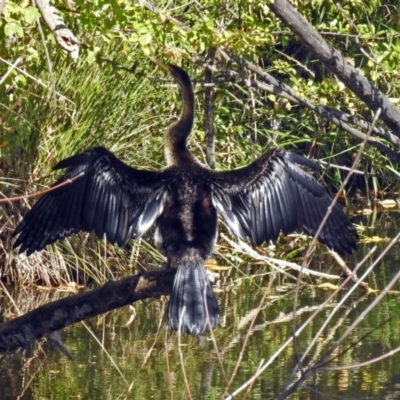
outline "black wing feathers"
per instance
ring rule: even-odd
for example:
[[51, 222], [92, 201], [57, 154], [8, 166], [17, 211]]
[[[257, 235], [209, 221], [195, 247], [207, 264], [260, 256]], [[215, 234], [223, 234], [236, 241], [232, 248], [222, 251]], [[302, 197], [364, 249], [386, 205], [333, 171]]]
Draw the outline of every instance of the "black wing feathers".
[[162, 212], [165, 194], [163, 186], [163, 173], [139, 170], [127, 166], [106, 149], [100, 147], [66, 159], [58, 163], [54, 169], [66, 169], [66, 173], [57, 181], [55, 186], [82, 173], [84, 174], [72, 182], [41, 197], [16, 228], [14, 235], [19, 235], [13, 247], [21, 246], [20, 252], [26, 251], [28, 255], [56, 241], [79, 231], [95, 232], [99, 237], [105, 235], [108, 241], [123, 246], [133, 237], [140, 237], [147, 231], [155, 220]]
[[[213, 173], [213, 202], [226, 221], [229, 228], [241, 239], [248, 237], [253, 245], [258, 246], [264, 241], [275, 240], [281, 231], [286, 234], [295, 231], [301, 230], [310, 235], [314, 235], [323, 219], [332, 200], [330, 195], [313, 177], [297, 165], [299, 164], [314, 169], [319, 169], [313, 162], [299, 155], [281, 150], [270, 150], [253, 163], [239, 170]], [[352, 252], [356, 247], [357, 234], [351, 223], [338, 205], [334, 205], [330, 216], [317, 239], [342, 255]]]

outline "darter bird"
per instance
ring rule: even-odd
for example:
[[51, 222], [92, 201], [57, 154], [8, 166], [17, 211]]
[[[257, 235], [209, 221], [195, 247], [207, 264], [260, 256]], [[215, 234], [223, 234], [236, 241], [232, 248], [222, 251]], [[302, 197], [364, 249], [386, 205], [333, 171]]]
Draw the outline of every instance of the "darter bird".
[[[315, 234], [331, 202], [331, 195], [308, 173], [301, 166], [316, 169], [316, 165], [306, 157], [280, 149], [270, 149], [246, 167], [228, 171], [214, 171], [201, 164], [187, 148], [187, 139], [193, 127], [195, 102], [192, 84], [187, 73], [176, 65], [157, 63], [170, 73], [181, 89], [183, 106], [180, 118], [169, 127], [165, 139], [166, 168], [155, 171], [129, 167], [104, 147], [97, 147], [59, 162], [53, 169], [64, 169], [65, 173], [57, 180], [56, 185], [82, 174], [76, 180], [42, 196], [25, 216], [13, 233], [18, 236], [14, 246], [29, 255], [60, 239], [81, 231], [91, 232], [121, 246], [125, 246], [130, 239], [141, 237], [155, 224], [155, 243], [167, 258], [167, 267], [176, 270], [168, 311], [170, 328], [199, 336], [218, 325], [219, 309], [204, 264], [211, 254], [217, 239], [218, 213], [222, 216], [231, 232], [242, 240], [248, 239], [254, 247], [276, 239], [281, 231], [286, 234], [296, 231], [303, 231], [311, 236]], [[341, 255], [349, 254], [356, 248], [357, 232], [338, 204], [334, 206], [330, 215], [317, 239]]]

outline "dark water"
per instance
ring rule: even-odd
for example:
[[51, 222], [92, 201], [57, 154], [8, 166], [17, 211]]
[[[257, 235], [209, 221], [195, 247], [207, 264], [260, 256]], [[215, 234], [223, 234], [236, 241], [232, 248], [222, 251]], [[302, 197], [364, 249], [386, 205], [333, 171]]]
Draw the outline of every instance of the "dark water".
[[[229, 261], [220, 261], [227, 266], [241, 264], [240, 270], [233, 268], [222, 271], [216, 289], [221, 308], [221, 327], [214, 332], [218, 353], [210, 338], [195, 338], [184, 335], [180, 338], [166, 329], [166, 324], [160, 322], [166, 303], [162, 300], [153, 300], [135, 305], [136, 318], [129, 326], [125, 326], [131, 315], [129, 308], [117, 310], [89, 321], [66, 328], [62, 333], [64, 343], [75, 356], [74, 360], [69, 360], [52, 344], [47, 342], [5, 357], [0, 362], [0, 399], [188, 399], [188, 389], [193, 399], [217, 399], [227, 397], [226, 388], [242, 351], [239, 368], [230, 386], [231, 393], [253, 376], [262, 361], [266, 362], [293, 335], [293, 280], [283, 274], [271, 273], [271, 269], [257, 260], [243, 264], [233, 257]], [[400, 399], [400, 352], [379, 362], [353, 369], [317, 370], [291, 395], [292, 399], [350, 398], [365, 399]], [[338, 367], [356, 364], [382, 355], [400, 346], [400, 296], [391, 293], [368, 315], [351, 335], [334, 353], [326, 367]], [[247, 389], [239, 393], [234, 399], [276, 399], [290, 383], [298, 379], [301, 374], [297, 373], [288, 381], [296, 364], [296, 354], [301, 355], [311, 342], [335, 305], [348, 291], [342, 291], [306, 328], [298, 338], [296, 346], [289, 344], [253, 384], [245, 397]], [[356, 291], [338, 311], [320, 336], [303, 362], [304, 370], [322, 357], [326, 351], [375, 298], [374, 294], [365, 297], [362, 291]], [[296, 325], [300, 326], [332, 292], [317, 287], [324, 279], [303, 277], [306, 284], [300, 289]], [[400, 228], [399, 215], [390, 213], [367, 217], [358, 221], [366, 228], [365, 236], [394, 237]], [[371, 287], [382, 289], [399, 269], [400, 247], [396, 245], [366, 279]], [[19, 290], [13, 293], [17, 306], [23, 311], [41, 303], [50, 301], [65, 295], [61, 293], [37, 293], [30, 291]], [[325, 254], [322, 247], [309, 267], [333, 274], [341, 274], [331, 256]], [[357, 254], [347, 259], [351, 269], [375, 243], [363, 243]], [[251, 329], [252, 318], [273, 276], [275, 280]], [[1, 310], [3, 315], [16, 309], [7, 297], [0, 297]], [[361, 270], [364, 271], [383, 249], [387, 242], [379, 242], [377, 250]], [[400, 283], [393, 288], [400, 291]]]

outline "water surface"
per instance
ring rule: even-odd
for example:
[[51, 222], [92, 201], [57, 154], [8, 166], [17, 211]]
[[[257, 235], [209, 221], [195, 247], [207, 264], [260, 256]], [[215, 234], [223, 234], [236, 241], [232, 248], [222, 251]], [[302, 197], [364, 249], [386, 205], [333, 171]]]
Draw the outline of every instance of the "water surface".
[[[197, 338], [170, 333], [162, 319], [167, 299], [155, 299], [135, 304], [136, 317], [130, 325], [125, 326], [131, 317], [131, 310], [127, 307], [67, 328], [61, 332], [65, 344], [76, 358], [71, 361], [48, 342], [5, 356], [0, 363], [0, 399], [188, 399], [188, 390], [194, 399], [223, 399], [229, 381], [240, 356], [239, 368], [230, 386], [231, 393], [253, 376], [262, 361], [268, 360], [293, 333], [293, 280], [283, 274], [274, 273], [264, 264], [249, 258], [248, 263], [240, 263], [240, 270], [232, 267], [232, 260], [237, 259], [233, 254], [230, 262], [221, 257], [218, 263], [230, 268], [220, 271], [220, 278], [216, 285], [217, 296], [221, 307], [221, 325], [214, 333], [217, 350], [210, 337]], [[400, 353], [380, 362], [354, 369], [333, 371], [318, 370], [289, 398], [296, 399], [318, 399], [330, 396], [334, 398], [383, 399], [400, 399]], [[385, 298], [337, 350], [327, 367], [353, 365], [381, 355], [400, 346], [400, 296], [392, 294]], [[343, 291], [310, 323], [297, 340], [296, 346], [290, 344], [253, 384], [246, 399], [275, 399], [284, 391], [296, 362], [296, 354], [303, 353], [336, 304], [347, 291]], [[365, 296], [362, 291], [356, 291], [332, 319], [303, 363], [305, 368], [322, 357], [324, 353], [373, 300], [375, 295]], [[317, 286], [327, 280], [304, 277], [306, 284], [300, 289], [296, 325], [301, 325], [332, 292], [328, 290], [321, 290]], [[396, 245], [366, 280], [373, 288], [383, 288], [399, 269], [400, 247]], [[11, 292], [19, 309], [23, 312], [66, 295], [65, 293], [40, 293], [30, 290], [18, 289]], [[380, 214], [374, 224], [382, 229], [366, 229], [366, 236], [394, 237], [398, 231], [399, 219], [398, 214]], [[321, 247], [309, 268], [333, 274], [341, 274], [333, 258]], [[374, 243], [360, 244], [359, 253], [347, 259], [350, 268], [368, 252]], [[15, 311], [15, 307], [7, 297], [0, 297], [2, 315]], [[253, 317], [272, 278], [274, 282], [251, 329]], [[366, 269], [387, 243], [378, 242], [378, 249], [361, 270]], [[372, 217], [366, 217], [359, 221], [365, 226], [371, 225]], [[245, 398], [246, 389], [234, 398]], [[394, 289], [400, 291], [400, 283]]]

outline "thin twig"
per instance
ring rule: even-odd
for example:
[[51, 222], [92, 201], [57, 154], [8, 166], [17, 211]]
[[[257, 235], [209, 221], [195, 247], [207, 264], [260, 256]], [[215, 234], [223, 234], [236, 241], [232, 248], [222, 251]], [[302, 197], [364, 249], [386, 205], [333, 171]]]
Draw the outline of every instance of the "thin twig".
[[379, 362], [387, 358], [392, 356], [397, 353], [400, 352], [400, 347], [397, 347], [397, 348], [372, 359], [360, 363], [349, 365], [333, 367], [324, 367], [320, 368], [320, 370], [325, 371], [340, 371], [353, 369], [357, 369], [370, 365], [374, 363]]
[[[360, 148], [356, 157], [351, 167], [351, 169], [342, 183], [338, 191], [332, 200], [332, 201], [326, 212], [324, 217], [319, 226], [311, 242], [305, 255], [302, 263], [302, 267], [306, 268], [305, 267], [308, 262], [313, 250], [313, 248], [317, 241], [319, 236], [329, 217], [336, 203], [339, 196], [340, 196], [348, 182], [352, 174], [352, 170], [356, 168], [361, 158], [362, 154], [367, 142], [368, 137], [371, 135], [372, 129], [379, 117], [381, 109], [379, 108], [376, 112], [370, 128], [367, 134], [367, 138], [361, 143]], [[296, 312], [298, 301], [300, 288], [300, 284], [298, 282], [296, 286], [293, 304], [294, 313]], [[297, 337], [294, 335], [293, 345], [296, 356], [299, 354], [298, 349], [297, 341]], [[293, 332], [296, 332], [296, 321], [297, 320], [293, 319]], [[300, 359], [298, 359], [297, 362], [299, 368], [302, 369]], [[299, 276], [301, 279], [302, 272], [301, 270]], [[348, 275], [353, 278], [352, 275]]]
[[375, 114], [372, 122], [366, 136], [364, 140], [361, 144], [357, 155], [352, 164], [351, 169], [346, 176], [339, 189], [328, 208], [326, 213], [321, 223], [310, 244], [307, 252], [304, 258], [302, 265], [305, 266], [312, 251], [312, 249], [318, 239], [317, 239], [328, 219], [339, 197], [344, 190], [352, 175], [352, 171], [356, 168], [360, 160], [363, 153], [369, 137], [371, 135], [373, 127], [376, 123], [379, 118], [381, 111], [379, 107]]
[[268, 294], [270, 293], [272, 285], [275, 280], [274, 276], [269, 282], [267, 288], [266, 288], [258, 306], [256, 309], [245, 337], [243, 343], [242, 347], [240, 352], [234, 369], [231, 375], [230, 379], [223, 395], [224, 398], [229, 391], [234, 379], [239, 368], [244, 355], [245, 350], [254, 325], [257, 317], [262, 309], [262, 306]]
[[207, 289], [205, 286], [203, 294], [203, 300], [205, 307], [206, 313], [207, 323], [211, 336], [211, 337], [213, 344], [221, 370], [224, 379], [226, 384], [228, 383], [228, 379], [225, 370], [223, 366], [222, 358], [220, 353], [218, 347], [211, 323], [211, 321], [207, 304], [207, 292], [206, 294]]
[[[351, 305], [347, 307], [343, 307], [342, 312], [338, 317], [333, 326], [331, 326], [324, 336], [319, 338], [318, 342], [312, 355], [308, 361], [308, 367], [320, 358], [320, 355], [323, 351], [334, 338], [338, 330], [341, 329], [348, 319], [349, 315], [355, 310], [360, 303], [365, 301], [369, 296], [363, 292], [362, 296], [351, 302]], [[287, 380], [290, 384], [293, 379], [294, 379], [295, 371], [293, 371], [292, 376]], [[298, 370], [296, 374], [300, 374]]]
[[392, 103], [388, 97], [365, 77], [359, 69], [353, 66], [345, 60], [340, 51], [328, 44], [325, 40], [299, 12], [286, 0], [275, 0], [269, 4], [269, 9], [273, 13], [298, 37], [302, 47], [310, 51], [339, 79], [360, 99], [371, 109], [374, 110], [381, 107], [382, 111], [381, 119], [398, 137], [400, 130], [400, 110]]
[[[159, 322], [155, 336], [155, 338], [152, 344], [147, 352], [145, 356], [142, 364], [142, 368], [146, 365], [147, 361], [149, 358], [153, 350], [158, 342], [158, 337], [160, 333], [161, 329], [163, 325], [164, 315], [166, 310], [165, 309], [165, 305], [166, 303], [164, 302], [161, 310], [160, 311], [160, 315]], [[106, 259], [106, 257], [103, 258]]]
[[[191, 28], [178, 20], [172, 17], [167, 14], [163, 13], [163, 15], [166, 20], [171, 22], [175, 25], [187, 32], [191, 30]], [[153, 5], [149, 2], [145, 0], [138, 0], [139, 3], [150, 11], [156, 14], [160, 14], [160, 9]]]
[[[206, 149], [206, 158], [208, 165], [212, 169], [216, 169], [215, 152], [215, 141], [213, 119], [213, 108], [214, 92], [212, 86], [205, 86], [204, 93], [204, 122]], [[209, 49], [206, 60], [207, 64], [213, 65], [216, 52], [216, 48], [213, 47]], [[212, 82], [213, 75], [212, 70], [206, 69], [205, 76], [205, 84]]]
[[[223, 72], [236, 82], [241, 82], [245, 84], [283, 97], [294, 103], [299, 103], [316, 112], [320, 115], [361, 140], [365, 140], [366, 136], [363, 132], [348, 125], [346, 121], [367, 129], [368, 123], [359, 118], [353, 117], [339, 111], [330, 109], [328, 107], [316, 106], [307, 99], [300, 96], [291, 88], [256, 66], [250, 62], [225, 49], [218, 48], [219, 53], [226, 59], [232, 59], [254, 72], [270, 84], [267, 84], [254, 80], [243, 79], [238, 73], [226, 70]], [[370, 144], [389, 157], [395, 162], [399, 162], [399, 156], [397, 152], [372, 137], [367, 138]], [[387, 140], [396, 146], [400, 146], [400, 138], [388, 131], [377, 127], [373, 127], [373, 132]], [[140, 0], [141, 4], [153, 13], [159, 14], [160, 10], [149, 2], [145, 0]], [[190, 31], [190, 27], [171, 17], [167, 19], [186, 31]], [[206, 68], [217, 71], [217, 69], [200, 61], [200, 63]]]
[[[372, 270], [376, 264], [374, 263], [368, 268], [357, 282], [350, 289], [346, 294], [339, 302], [325, 319], [323, 324], [305, 351], [302, 356], [297, 358], [297, 363], [288, 381], [292, 380], [298, 369], [301, 371], [302, 377], [306, 373], [303, 367], [303, 363], [306, 357], [313, 347], [330, 321], [336, 313], [345, 302], [356, 289], [358, 286]], [[352, 274], [355, 275], [357, 270], [368, 260], [372, 253], [376, 251], [376, 245], [370, 251], [363, 259], [355, 268]], [[336, 290], [335, 289], [334, 296], [340, 291]], [[348, 276], [348, 280], [352, 280], [352, 276]], [[285, 392], [286, 396], [287, 394], [286, 390]]]
[[[306, 98], [301, 96], [292, 88], [249, 61], [242, 58], [227, 49], [223, 51], [219, 48], [219, 52], [224, 54], [228, 58], [230, 58], [242, 66], [257, 74], [261, 79], [275, 87], [274, 93], [279, 94], [283, 92], [291, 96], [295, 103], [298, 103], [316, 112], [325, 118], [333, 122], [340, 127], [359, 138], [362, 139], [364, 134], [360, 131], [349, 126], [346, 122], [351, 123], [367, 130], [371, 128], [371, 124], [366, 121], [356, 117], [348, 115], [338, 110], [318, 105], [319, 106], [314, 105], [311, 101]], [[382, 137], [397, 146], [400, 146], [400, 138], [390, 132], [379, 127], [373, 126], [371, 131]], [[376, 140], [373, 138], [369, 138], [370, 143]]]
[[[300, 361], [303, 362], [310, 351], [319, 338], [333, 316], [356, 289], [358, 283], [357, 283], [351, 287], [345, 295], [339, 302], [325, 320], [321, 327], [315, 335], [313, 339], [307, 348], [303, 353]], [[365, 256], [362, 261], [358, 263], [352, 272], [355, 275], [357, 271], [371, 256], [375, 252], [377, 248], [375, 245]], [[375, 266], [375, 263], [370, 266], [360, 278], [359, 282], [360, 284], [363, 280]]]
[[[230, 80], [238, 84], [243, 84], [248, 87], [253, 87], [279, 96], [286, 99], [295, 104], [303, 104], [326, 119], [332, 122], [339, 127], [361, 140], [367, 140], [369, 144], [376, 148], [381, 152], [388, 156], [392, 161], [398, 163], [400, 160], [399, 154], [394, 150], [379, 141], [374, 137], [369, 136], [345, 122], [344, 121], [350, 118], [344, 117], [340, 117], [339, 112], [334, 112], [329, 108], [321, 106], [316, 106], [309, 101], [298, 96], [294, 97], [282, 88], [286, 86], [281, 83], [277, 85], [264, 83], [254, 79], [244, 79], [236, 72], [228, 69], [212, 67], [203, 62], [199, 62], [203, 67], [209, 69], [220, 72], [227, 76]], [[400, 144], [400, 139], [388, 132], [379, 129], [379, 132], [374, 132], [397, 146]]]
[[127, 386], [129, 386], [129, 384], [124, 375], [112, 357], [106, 349], [101, 342], [93, 332], [84, 321], [81, 321], [82, 324], [86, 329], [99, 345], [111, 362]]
[[7, 202], [19, 201], [19, 200], [37, 197], [43, 195], [43, 194], [51, 192], [60, 188], [61, 187], [71, 184], [71, 183], [84, 175], [84, 172], [82, 172], [72, 178], [68, 179], [61, 183], [57, 185], [55, 185], [47, 189], [27, 195], [13, 197], [2, 199], [0, 199], [0, 203]]
[[346, 171], [352, 171], [353, 174], [358, 174], [363, 175], [367, 174], [364, 171], [353, 169], [349, 167], [341, 166], [342, 165], [333, 164], [329, 162], [321, 160], [313, 160], [315, 163], [324, 165], [328, 168], [334, 168]]
[[23, 57], [18, 57], [14, 63], [13, 63], [9, 69], [3, 76], [0, 80], [0, 85], [4, 84], [3, 83], [16, 67], [20, 64], [23, 59]]
[[[293, 336], [299, 336], [301, 333], [318, 314], [322, 310], [326, 307], [337, 294], [341, 290], [347, 285], [350, 280], [350, 276], [348, 276], [335, 291], [328, 296], [323, 303], [316, 307], [315, 311], [310, 315], [307, 319], [297, 330], [292, 336], [287, 339], [275, 353], [271, 356], [269, 360], [264, 363], [261, 368], [256, 371], [254, 375], [250, 379], [245, 382], [229, 396], [224, 399], [227, 400], [233, 400], [236, 395], [242, 391], [247, 387], [271, 365], [277, 358], [293, 341]], [[357, 266], [357, 267], [361, 266], [361, 263]]]
[[[325, 353], [317, 362], [306, 370], [302, 371], [302, 377], [286, 390], [278, 399], [285, 399], [292, 393], [306, 380], [313, 374], [331, 361], [329, 358], [335, 351], [349, 336], [354, 330], [374, 308], [397, 282], [400, 278], [400, 270], [389, 283], [374, 300], [358, 317], [346, 330], [334, 344]], [[369, 271], [378, 264], [390, 249], [392, 247], [397, 243], [400, 238], [400, 232], [399, 232], [372, 264], [369, 268]]]
[[[40, 20], [40, 18], [37, 18], [37, 24], [45, 54], [46, 59], [49, 72], [50, 82], [52, 89], [52, 95], [53, 101], [56, 101], [56, 88], [55, 79], [53, 71], [53, 67], [52, 63], [48, 49], [45, 38], [44, 34]], [[35, 1], [36, 0], [32, 0], [32, 2], [33, 6], [37, 5]]]
[[[47, 89], [49, 89], [49, 86], [39, 79], [38, 79], [32, 75], [27, 72], [23, 70], [18, 67], [15, 67], [16, 70], [25, 76], [31, 79], [43, 87]], [[60, 93], [56, 91], [55, 93], [61, 98], [67, 101], [75, 106], [75, 103], [65, 96]], [[14, 66], [10, 62], [1, 57], [0, 56], [0, 61], [10, 66]]]
[[178, 335], [178, 350], [181, 363], [182, 370], [185, 386], [187, 393], [189, 399], [192, 400], [193, 398], [191, 394], [189, 383], [187, 377], [184, 363], [184, 359], [182, 350], [181, 335], [181, 325], [185, 311], [186, 307], [184, 306], [182, 310], [180, 317], [179, 315]]
[[168, 381], [168, 387], [170, 395], [171, 400], [173, 400], [174, 396], [173, 395], [173, 390], [172, 377], [170, 365], [169, 361], [169, 357], [168, 338], [168, 330], [165, 330], [164, 340], [165, 354], [167, 371]]
[[[392, 287], [399, 281], [400, 277], [400, 272], [399, 270], [389, 283], [377, 296], [371, 303], [345, 331], [342, 335], [328, 351], [326, 357], [323, 359], [321, 359], [321, 363], [325, 362], [328, 355], [332, 354], [350, 334], [361, 322], [369, 313], [387, 294]], [[373, 266], [377, 265], [394, 245], [397, 244], [400, 238], [400, 231], [379, 255], [372, 265]]]
[[[253, 379], [250, 383], [246, 392], [244, 396], [243, 395], [243, 400], [245, 400], [250, 392], [256, 380], [257, 379]], [[262, 358], [261, 360], [258, 367], [257, 371], [259, 371], [261, 368], [264, 360]]]
[[303, 271], [303, 274], [314, 276], [331, 280], [341, 280], [342, 278], [338, 275], [328, 274], [326, 273], [305, 268], [293, 262], [288, 261], [266, 256], [260, 254], [246, 243], [238, 239], [238, 243], [230, 239], [226, 234], [222, 233], [220, 236], [235, 250], [241, 253], [252, 257], [257, 260], [264, 262], [279, 272], [287, 274], [284, 268], [288, 268], [292, 269], [296, 271]]

